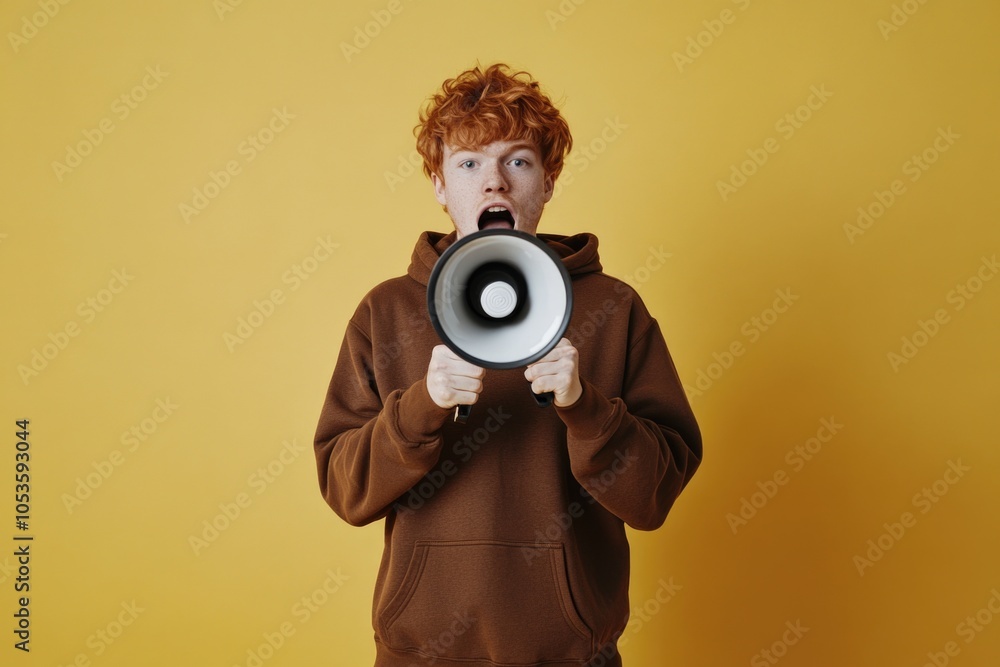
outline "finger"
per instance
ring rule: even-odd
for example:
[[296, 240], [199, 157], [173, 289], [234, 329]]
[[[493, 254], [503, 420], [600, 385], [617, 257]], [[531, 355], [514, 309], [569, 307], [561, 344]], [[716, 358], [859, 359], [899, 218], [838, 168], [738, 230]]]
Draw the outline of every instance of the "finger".
[[563, 358], [576, 352], [576, 349], [566, 338], [562, 338], [556, 346], [552, 348], [548, 354], [543, 357], [540, 361], [550, 361], [556, 359]]
[[531, 391], [536, 394], [541, 394], [547, 392], [556, 392], [559, 387], [558, 378], [555, 376], [544, 376], [533, 381], [530, 385]]
[[445, 370], [452, 375], [480, 379], [485, 375], [485, 369], [462, 359], [456, 359], [448, 362]]
[[485, 369], [469, 362], [463, 359], [446, 346], [442, 344], [435, 347], [432, 352], [432, 369], [453, 375], [460, 375], [469, 377], [482, 378], [485, 373]]
[[478, 393], [463, 391], [453, 391], [450, 396], [450, 402], [454, 405], [471, 405], [476, 403], [479, 397]]
[[461, 359], [452, 349], [445, 345], [442, 344], [435, 347], [435, 351], [437, 351], [444, 357], [448, 359], [457, 360]]
[[431, 354], [442, 360], [449, 361], [465, 361], [456, 352], [446, 345], [440, 344], [434, 347]]
[[470, 376], [460, 375], [445, 371], [436, 371], [428, 375], [430, 381], [434, 386], [439, 388], [443, 391], [448, 391], [455, 389], [462, 391], [475, 391], [477, 392], [482, 390], [482, 378]]
[[574, 348], [572, 343], [568, 338], [562, 337], [553, 349], [554, 350], [564, 350]]
[[551, 373], [551, 366], [552, 362], [544, 359], [531, 364], [527, 367], [524, 373], [524, 377], [530, 382], [535, 380], [540, 377], [547, 375]]
[[559, 359], [564, 354], [563, 350], [557, 346], [551, 350], [545, 355], [533, 363], [528, 365], [527, 368], [531, 368], [539, 365]]
[[483, 385], [480, 379], [463, 376], [451, 376], [448, 381], [451, 390], [456, 391], [474, 393], [479, 394], [482, 390]]
[[569, 371], [571, 370], [571, 365], [565, 357], [561, 357], [556, 359], [547, 361], [540, 361], [528, 367], [525, 371], [525, 377], [528, 381], [532, 381], [541, 377], [550, 376]]
[[535, 362], [535, 363], [527, 367], [524, 372], [524, 376], [527, 381], [532, 382], [542, 376], [547, 374], [542, 364], [544, 362]]

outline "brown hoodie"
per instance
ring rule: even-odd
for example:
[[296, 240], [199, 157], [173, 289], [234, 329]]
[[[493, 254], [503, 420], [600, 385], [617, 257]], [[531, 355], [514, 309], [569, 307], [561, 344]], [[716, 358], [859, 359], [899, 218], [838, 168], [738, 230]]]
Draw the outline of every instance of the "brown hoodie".
[[486, 370], [482, 391], [466, 424], [452, 422], [452, 410], [437, 407], [426, 389], [425, 376], [432, 348], [441, 342], [428, 319], [426, 285], [433, 265], [457, 235], [425, 231], [418, 240], [406, 275], [383, 282], [368, 293], [349, 322], [317, 428], [315, 446], [320, 487], [327, 503], [348, 523], [361, 526], [385, 517], [385, 544], [375, 587], [372, 620], [377, 651], [375, 667], [413, 667], [433, 664], [466, 667], [529, 666], [570, 667], [622, 665], [615, 645], [628, 620], [629, 549], [624, 524], [640, 530], [657, 529], [701, 462], [702, 446], [698, 427], [657, 324], [631, 287], [602, 273], [594, 234], [566, 236], [538, 234], [562, 259], [573, 281], [574, 309], [566, 337], [578, 350], [582, 397], [570, 407], [538, 408], [521, 370]]

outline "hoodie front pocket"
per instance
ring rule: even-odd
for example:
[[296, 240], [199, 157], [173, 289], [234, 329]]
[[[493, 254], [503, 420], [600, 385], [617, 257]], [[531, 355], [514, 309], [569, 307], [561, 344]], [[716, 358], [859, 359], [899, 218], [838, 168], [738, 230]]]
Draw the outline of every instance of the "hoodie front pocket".
[[385, 643], [396, 650], [408, 650], [439, 658], [487, 660], [500, 663], [532, 665], [545, 660], [585, 660], [593, 655], [593, 634], [579, 614], [567, 578], [563, 545], [559, 543], [543, 543], [479, 540], [475, 541], [416, 541], [403, 581], [380, 615]]

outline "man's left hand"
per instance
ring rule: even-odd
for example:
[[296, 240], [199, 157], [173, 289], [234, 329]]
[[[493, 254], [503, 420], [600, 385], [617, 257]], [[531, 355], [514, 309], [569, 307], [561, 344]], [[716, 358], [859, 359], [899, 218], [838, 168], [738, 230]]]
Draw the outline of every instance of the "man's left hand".
[[568, 339], [562, 338], [551, 351], [539, 360], [526, 368], [524, 375], [531, 384], [531, 390], [535, 393], [553, 392], [555, 405], [559, 407], [567, 407], [575, 403], [582, 395], [582, 385], [579, 378], [578, 365], [579, 352]]

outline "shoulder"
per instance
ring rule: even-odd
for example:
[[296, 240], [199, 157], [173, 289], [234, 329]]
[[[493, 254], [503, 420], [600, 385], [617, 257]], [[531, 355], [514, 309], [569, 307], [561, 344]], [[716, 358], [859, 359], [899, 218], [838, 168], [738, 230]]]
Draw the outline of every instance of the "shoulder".
[[426, 288], [408, 275], [402, 275], [382, 281], [370, 289], [363, 297], [356, 308], [350, 320], [351, 324], [359, 328], [367, 334], [371, 331], [373, 321], [382, 319], [400, 311], [412, 312], [416, 305], [422, 305], [426, 299]]
[[596, 304], [607, 313], [628, 313], [628, 325], [630, 330], [639, 333], [653, 323], [654, 319], [637, 291], [625, 281], [601, 272], [595, 272], [573, 277], [574, 295], [577, 300], [591, 308]]
[[362, 299], [362, 303], [369, 302], [377, 302], [381, 300], [394, 298], [403, 294], [409, 295], [416, 291], [423, 293], [427, 289], [411, 277], [406, 274], [382, 281], [370, 289]]

